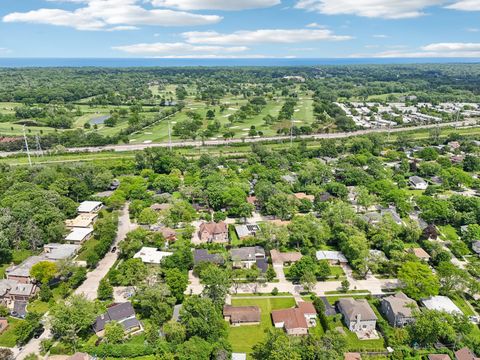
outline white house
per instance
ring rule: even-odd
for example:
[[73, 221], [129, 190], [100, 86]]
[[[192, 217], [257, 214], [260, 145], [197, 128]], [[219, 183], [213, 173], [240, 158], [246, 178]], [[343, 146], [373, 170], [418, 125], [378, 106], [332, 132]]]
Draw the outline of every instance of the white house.
[[85, 201], [81, 203], [77, 209], [78, 213], [94, 213], [98, 212], [102, 208], [103, 204], [102, 202], [96, 201]]
[[411, 188], [418, 190], [423, 190], [427, 189], [428, 185], [428, 183], [422, 178], [418, 176], [411, 176], [409, 179], [409, 184]]
[[426, 307], [427, 309], [432, 310], [443, 311], [451, 314], [457, 313], [462, 315], [462, 311], [455, 305], [451, 299], [445, 296], [433, 296], [426, 299], [421, 300], [422, 305]]
[[65, 237], [65, 241], [71, 244], [81, 244], [85, 241], [89, 239], [93, 233], [93, 228], [90, 227], [86, 228], [80, 228], [74, 227], [76, 228], [72, 228], [70, 233]]
[[472, 243], [472, 249], [476, 254], [480, 255], [480, 241], [476, 241]]
[[334, 265], [337, 264], [344, 264], [348, 263], [348, 261], [344, 255], [344, 254], [338, 251], [329, 251], [321, 250], [316, 252], [316, 256], [317, 260], [321, 261], [322, 260], [328, 260], [330, 264]]
[[134, 258], [138, 258], [142, 260], [143, 263], [154, 264], [160, 264], [163, 259], [173, 254], [170, 252], [166, 252], [160, 251], [156, 248], [148, 247], [142, 247], [142, 249], [134, 255]]

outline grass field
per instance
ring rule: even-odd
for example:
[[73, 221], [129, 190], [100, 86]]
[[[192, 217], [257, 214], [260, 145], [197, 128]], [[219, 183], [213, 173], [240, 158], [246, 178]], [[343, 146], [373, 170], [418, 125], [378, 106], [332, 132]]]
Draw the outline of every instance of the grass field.
[[229, 332], [228, 337], [234, 352], [251, 353], [253, 346], [258, 343], [264, 340], [267, 331], [274, 328], [273, 327], [270, 314], [272, 310], [288, 308], [293, 307], [295, 304], [294, 298], [269, 298], [265, 299], [261, 298], [255, 299], [232, 299], [232, 305], [239, 306], [258, 306], [261, 310], [261, 325], [229, 327], [228, 332]]
[[22, 321], [18, 319], [10, 317], [8, 319], [9, 328], [8, 326], [7, 330], [0, 335], [0, 346], [4, 347], [8, 347], [10, 348], [15, 346], [17, 338], [15, 334], [15, 330]]

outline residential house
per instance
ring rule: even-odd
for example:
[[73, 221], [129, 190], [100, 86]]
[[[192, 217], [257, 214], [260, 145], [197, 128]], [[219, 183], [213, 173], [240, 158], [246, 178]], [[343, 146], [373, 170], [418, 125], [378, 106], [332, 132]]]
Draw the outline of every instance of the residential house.
[[344, 360], [362, 360], [361, 354], [359, 353], [349, 352], [344, 354]]
[[259, 307], [255, 306], [245, 306], [237, 307], [239, 306], [224, 305], [223, 311], [224, 319], [234, 326], [247, 325], [259, 325], [261, 320], [261, 312]]
[[98, 316], [93, 326], [94, 331], [98, 336], [102, 337], [104, 334], [106, 324], [111, 321], [115, 321], [122, 325], [126, 333], [132, 334], [133, 333], [137, 333], [143, 330], [142, 324], [137, 320], [135, 312], [130, 302], [115, 304], [107, 309], [106, 313]]
[[89, 354], [85, 353], [78, 352], [73, 355], [67, 358], [66, 360], [90, 360], [91, 358]]
[[9, 280], [14, 280], [20, 283], [26, 284], [31, 283], [32, 279], [30, 276], [30, 271], [33, 266], [38, 263], [46, 260], [45, 256], [31, 256], [25, 260], [20, 264], [9, 267], [6, 271], [6, 278]]
[[247, 354], [245, 353], [232, 353], [231, 360], [247, 360]]
[[286, 182], [292, 185], [297, 181], [297, 175], [293, 173], [291, 174], [289, 174], [281, 176], [281, 179]]
[[428, 356], [428, 360], [451, 360], [450, 356], [447, 354], [429, 354]]
[[382, 215], [378, 212], [372, 211], [374, 212], [369, 212], [364, 214], [362, 217], [367, 223], [371, 225], [375, 225], [379, 224], [382, 220], [383, 219]]
[[455, 357], [455, 360], [479, 360], [479, 359], [469, 348], [465, 347], [459, 350], [454, 353]]
[[451, 141], [446, 144], [452, 149], [455, 150], [461, 147], [460, 143], [457, 141]]
[[225, 222], [222, 221], [218, 223], [213, 222], [203, 223], [200, 225], [198, 234], [199, 238], [202, 242], [219, 243], [228, 243], [228, 228]]
[[258, 225], [256, 224], [242, 224], [240, 225], [235, 225], [235, 230], [239, 239], [241, 240], [246, 238], [248, 237], [252, 237], [256, 236], [256, 234], [260, 229]]
[[455, 305], [451, 299], [445, 296], [433, 296], [426, 299], [421, 299], [421, 304], [425, 307], [430, 310], [442, 311], [446, 312], [450, 314], [462, 314], [462, 311]]
[[375, 330], [377, 318], [366, 299], [341, 298], [337, 303], [337, 307], [343, 316], [345, 325], [347, 326], [350, 331], [358, 333], [374, 332]]
[[143, 247], [134, 255], [134, 259], [135, 258], [141, 259], [143, 263], [150, 264], [160, 264], [163, 259], [173, 254], [174, 253], [161, 251], [156, 248], [148, 247]]
[[11, 287], [10, 293], [9, 293], [11, 301], [16, 302], [26, 302], [35, 295], [37, 288], [38, 287], [34, 284], [17, 283], [12, 289]]
[[44, 255], [46, 258], [46, 260], [54, 261], [70, 259], [74, 257], [82, 246], [69, 244], [50, 243], [45, 245], [44, 246]]
[[79, 213], [97, 213], [102, 209], [103, 205], [103, 203], [98, 201], [85, 201], [81, 203], [77, 209], [78, 214]]
[[77, 217], [73, 219], [69, 219], [65, 221], [65, 224], [67, 228], [88, 228], [92, 226], [96, 219], [97, 219], [98, 215], [97, 213], [82, 213], [77, 216]]
[[331, 265], [346, 264], [348, 263], [348, 261], [344, 254], [338, 251], [333, 251], [321, 250], [316, 252], [316, 256], [317, 260], [321, 261], [322, 260], [327, 260]]
[[300, 260], [302, 258], [302, 254], [299, 252], [285, 252], [283, 253], [277, 250], [274, 249], [270, 251], [270, 256], [272, 260], [272, 264], [277, 265], [291, 264], [296, 262]]
[[276, 310], [272, 311], [271, 315], [273, 323], [276, 328], [283, 328], [288, 335], [292, 335], [299, 336], [308, 334], [308, 328], [316, 325], [316, 320], [317, 313], [312, 303], [303, 302], [299, 302], [295, 308]]
[[388, 208], [384, 208], [381, 210], [381, 214], [382, 216], [383, 217], [387, 215], [391, 216], [392, 220], [397, 224], [402, 226], [403, 222], [395, 207], [390, 207]]
[[158, 230], [157, 231], [161, 233], [165, 240], [169, 242], [175, 242], [177, 238], [177, 234], [175, 230], [168, 227], [163, 227]]
[[440, 233], [434, 224], [428, 224], [423, 230], [423, 237], [427, 239], [433, 240], [437, 240], [440, 234]]
[[299, 193], [295, 193], [294, 196], [299, 200], [307, 200], [311, 202], [313, 202], [315, 200], [315, 196], [313, 195], [307, 195], [306, 193], [300, 192]]
[[418, 176], [411, 176], [409, 179], [409, 184], [411, 188], [418, 190], [426, 190], [428, 186], [428, 183], [422, 178]]
[[472, 249], [476, 254], [480, 255], [480, 240], [479, 240], [472, 242]]
[[194, 252], [194, 264], [196, 265], [202, 262], [209, 262], [220, 265], [223, 265], [225, 261], [222, 255], [217, 253], [211, 254], [207, 250], [203, 249], [195, 249]]
[[415, 301], [406, 296], [403, 292], [398, 292], [400, 293], [383, 298], [381, 302], [381, 308], [382, 312], [386, 317], [391, 325], [394, 327], [402, 327], [414, 321], [413, 310], [418, 308], [418, 307]]
[[430, 259], [430, 255], [422, 248], [410, 248], [408, 251], [413, 254], [419, 259], [423, 261], [428, 262]]
[[91, 227], [82, 228], [78, 227], [74, 227], [76, 228], [71, 228], [71, 232], [65, 237], [65, 241], [71, 244], [81, 244], [83, 243], [90, 238], [93, 234], [93, 228]]
[[[250, 269], [254, 264], [265, 273], [266, 270], [265, 266], [266, 264], [268, 269], [268, 264], [266, 261], [266, 256], [265, 251], [262, 247], [258, 246], [252, 247], [247, 247], [232, 249], [230, 251], [231, 259], [233, 263], [233, 267], [238, 268], [245, 268]], [[265, 271], [262, 270], [265, 268]]]

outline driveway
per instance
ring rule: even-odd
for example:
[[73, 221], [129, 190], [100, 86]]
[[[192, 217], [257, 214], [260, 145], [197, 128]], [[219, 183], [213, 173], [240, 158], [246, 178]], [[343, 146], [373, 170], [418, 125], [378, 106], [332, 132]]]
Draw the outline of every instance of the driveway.
[[[75, 294], [83, 294], [87, 299], [92, 300], [97, 299], [97, 290], [100, 282], [107, 274], [118, 258], [117, 252], [113, 253], [109, 251], [99, 263], [95, 269], [87, 274], [87, 278], [81, 286], [75, 290]], [[135, 229], [137, 225], [131, 223], [128, 210], [129, 204], [127, 203], [121, 211], [118, 225], [117, 236], [112, 247], [118, 245], [118, 243], [125, 239], [127, 233]]]
[[[51, 337], [51, 333], [46, 320], [45, 322], [45, 330], [38, 339], [32, 338], [25, 346], [20, 349], [16, 347], [12, 350], [16, 355], [15, 360], [23, 360], [27, 356], [33, 353], [38, 355], [42, 359], [44, 358], [38, 354], [40, 354], [40, 347], [41, 341], [47, 339]], [[42, 319], [46, 319], [49, 313], [46, 313]]]

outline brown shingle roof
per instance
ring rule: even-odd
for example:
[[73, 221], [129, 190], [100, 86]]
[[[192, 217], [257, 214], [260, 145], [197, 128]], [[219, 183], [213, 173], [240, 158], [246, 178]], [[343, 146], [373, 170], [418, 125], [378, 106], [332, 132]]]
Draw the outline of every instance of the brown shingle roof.
[[417, 257], [421, 259], [426, 259], [426, 260], [430, 259], [430, 255], [422, 248], [411, 248], [411, 250], [410, 251]]
[[358, 353], [349, 352], [344, 354], [344, 360], [362, 360], [361, 355], [362, 354]]
[[229, 231], [225, 222], [222, 221], [218, 223], [212, 222], [206, 223], [202, 223], [199, 228], [200, 232], [204, 232], [204, 231], [208, 232], [211, 236], [218, 234], [226, 233]]
[[428, 356], [428, 360], [451, 360], [451, 358], [446, 354], [429, 354]]
[[303, 328], [308, 328], [308, 325], [305, 316], [311, 314], [316, 314], [316, 311], [312, 303], [303, 302], [299, 302], [297, 308], [284, 309], [272, 311], [271, 315], [274, 323], [278, 323], [283, 322], [286, 330], [292, 329]]
[[302, 254], [299, 252], [287, 252], [283, 253], [277, 250], [271, 250], [270, 253], [272, 261], [272, 263], [281, 264], [285, 263], [286, 262], [294, 262], [298, 261], [302, 258]]
[[223, 312], [224, 316], [230, 316], [232, 323], [243, 322], [260, 322], [261, 317], [260, 314], [260, 308], [256, 306], [247, 306], [237, 307], [228, 305], [224, 305]]
[[478, 360], [478, 359], [475, 355], [469, 348], [465, 347], [455, 352], [455, 359], [458, 360]]

